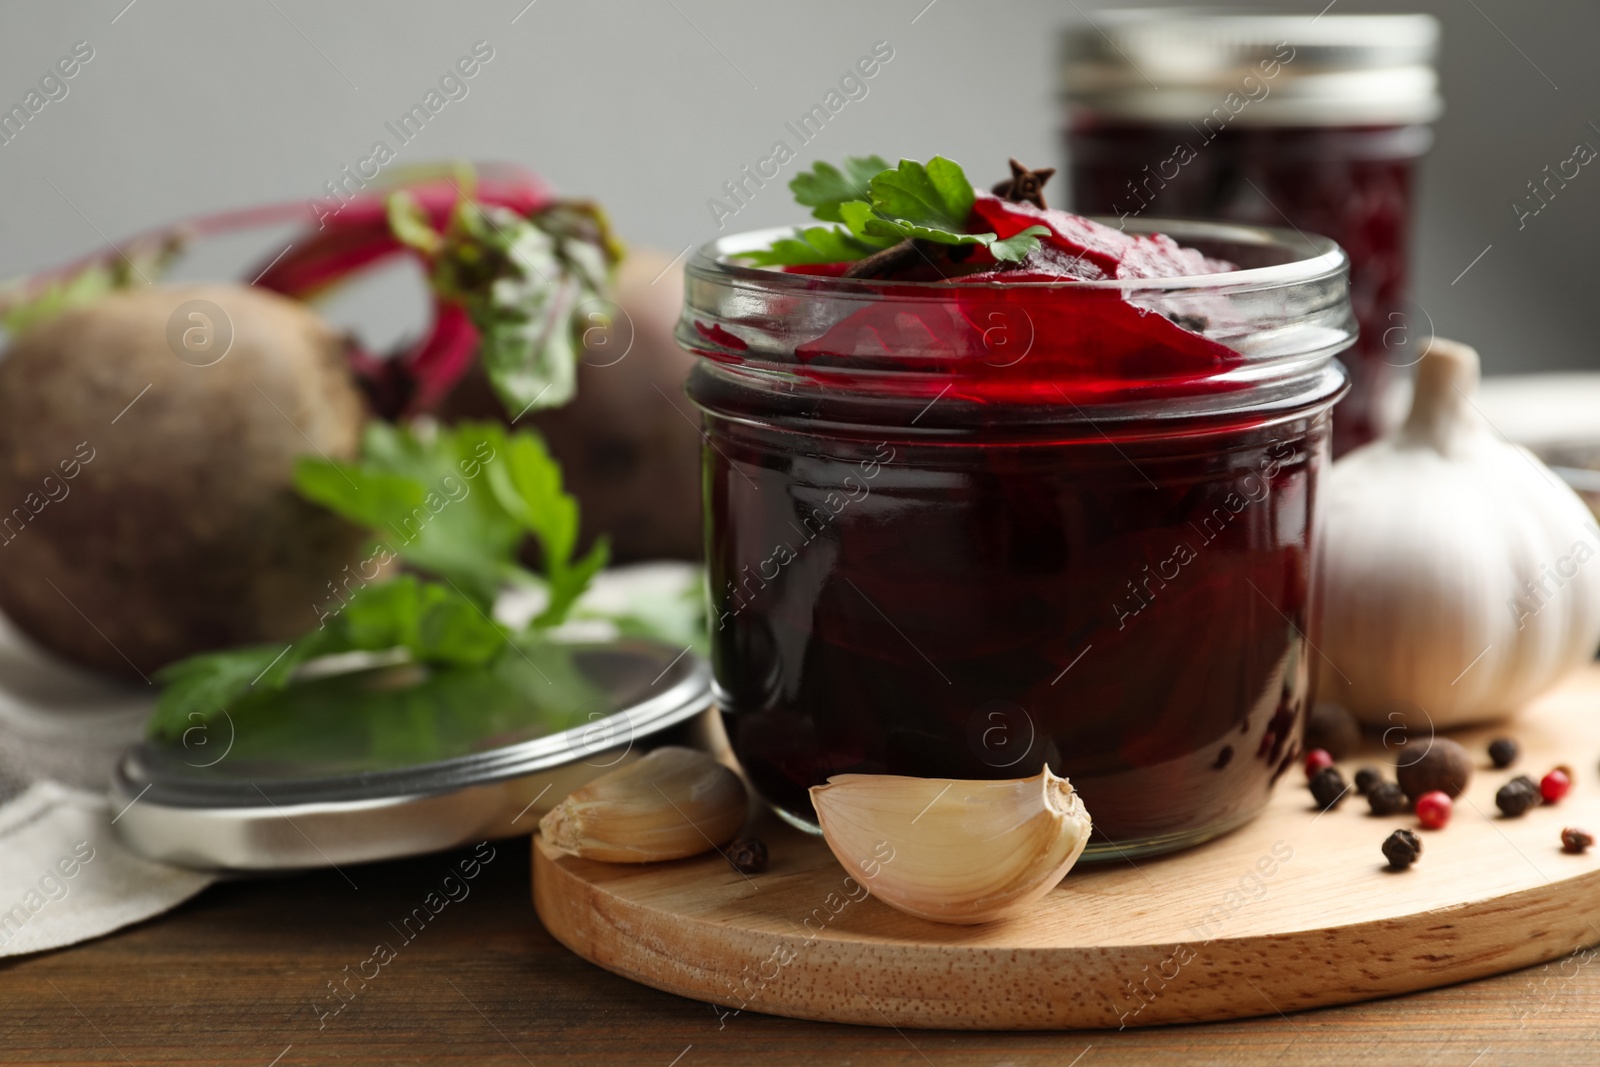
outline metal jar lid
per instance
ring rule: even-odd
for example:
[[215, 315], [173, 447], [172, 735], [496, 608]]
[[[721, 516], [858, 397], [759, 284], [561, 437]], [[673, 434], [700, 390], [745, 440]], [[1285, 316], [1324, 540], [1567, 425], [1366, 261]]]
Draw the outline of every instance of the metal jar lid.
[[704, 712], [711, 705], [710, 667], [691, 652], [647, 639], [555, 646], [527, 662], [545, 681], [527, 687], [503, 686], [482, 677], [425, 672], [412, 665], [369, 666], [297, 684], [294, 698], [253, 719], [245, 708], [187, 732], [181, 742], [144, 742], [125, 751], [114, 775], [115, 828], [128, 846], [150, 858], [199, 868], [262, 869], [325, 867], [425, 853], [474, 841], [531, 832], [542, 814], [580, 784], [636, 755], [641, 742]]
[[1363, 14], [1281, 15], [1187, 8], [1096, 11], [1064, 34], [1061, 72], [1063, 97], [1075, 114], [1140, 122], [1189, 123], [1215, 114], [1229, 125], [1270, 126], [1386, 125], [1431, 122], [1443, 110], [1433, 63], [1438, 48], [1439, 24], [1432, 16], [1417, 14]]

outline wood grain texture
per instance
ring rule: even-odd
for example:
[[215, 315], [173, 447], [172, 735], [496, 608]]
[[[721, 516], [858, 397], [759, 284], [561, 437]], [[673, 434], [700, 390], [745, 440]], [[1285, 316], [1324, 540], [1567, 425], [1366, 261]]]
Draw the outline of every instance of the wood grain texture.
[[[527, 842], [504, 841], [465, 899], [450, 905], [336, 1016], [322, 1023], [330, 983], [371, 955], [376, 940], [396, 938], [389, 926], [416, 908], [471, 850], [345, 868], [356, 888], [332, 870], [218, 884], [169, 914], [74, 948], [0, 963], [0, 1063], [70, 1065], [189, 1065], [390, 1067], [400, 1064], [500, 1067], [570, 1063], [576, 1067], [702, 1067], [706, 1064], [862, 1067], [1146, 1067], [1171, 1064], [1225, 1067], [1476, 1067], [1593, 1063], [1600, 1055], [1600, 966], [1587, 948], [1515, 973], [1402, 996], [1239, 1021], [1078, 1032], [914, 1031], [802, 1021], [762, 1013], [759, 1001], [738, 1015], [629, 981], [582, 960], [545, 932], [529, 903]], [[1574, 743], [1566, 758], [1585, 778], [1594, 772], [1594, 746]], [[1079, 979], [1064, 972], [1038, 995]], [[1533, 857], [1549, 869], [1568, 857]], [[1155, 878], [1161, 863], [1140, 864]], [[1243, 985], [1233, 995], [1259, 996]]]
[[1517, 973], [1386, 1000], [1241, 1021], [1095, 1032], [904, 1031], [792, 1020], [752, 1010], [720, 1019], [709, 1005], [658, 991], [586, 963], [546, 933], [530, 907], [527, 842], [506, 841], [463, 901], [451, 904], [337, 1016], [320, 1025], [316, 1005], [327, 1006], [327, 983], [361, 960], [468, 852], [345, 868], [359, 889], [332, 870], [219, 884], [165, 916], [75, 948], [0, 963], [0, 1063], [70, 1065], [214, 1065], [297, 1067], [391, 1067], [395, 1065], [653, 1067], [829, 1067], [1150, 1067], [1154, 1065], [1253, 1067], [1505, 1067], [1509, 1065], [1593, 1063], [1600, 1045], [1600, 969], [1587, 951]]
[[[1600, 669], [1590, 669], [1528, 710], [1514, 725], [1453, 733], [1480, 763], [1446, 830], [1423, 833], [1424, 857], [1407, 873], [1388, 872], [1379, 846], [1393, 829], [1416, 824], [1412, 817], [1376, 818], [1353, 792], [1339, 809], [1319, 814], [1298, 772], [1282, 782], [1267, 812], [1245, 828], [1200, 848], [1165, 857], [1082, 866], [1026, 917], [979, 927], [947, 927], [906, 916], [864, 896], [818, 839], [775, 824], [766, 829], [773, 861], [765, 873], [746, 878], [716, 855], [652, 866], [608, 865], [561, 855], [534, 842], [534, 896], [543, 924], [561, 941], [600, 966], [661, 989], [729, 1007], [803, 1018], [906, 1028], [1020, 1029], [1111, 1028], [1268, 1015], [1442, 986], [1566, 956], [1600, 939], [1600, 853], [1563, 854], [1559, 831], [1569, 824], [1600, 831]], [[1518, 820], [1499, 816], [1492, 796], [1516, 772], [1537, 776], [1560, 762], [1576, 768], [1577, 785], [1559, 806], [1537, 808]], [[1412, 732], [1343, 765], [1348, 778], [1362, 762], [1410, 758], [1431, 739]], [[1524, 750], [1516, 767], [1495, 772], [1484, 754], [1489, 738], [1513, 732]]]

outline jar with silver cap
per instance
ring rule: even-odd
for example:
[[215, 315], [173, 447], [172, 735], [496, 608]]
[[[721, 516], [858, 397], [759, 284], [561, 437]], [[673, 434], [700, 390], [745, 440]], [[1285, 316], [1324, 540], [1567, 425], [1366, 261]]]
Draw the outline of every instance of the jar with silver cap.
[[1381, 436], [1392, 422], [1394, 382], [1411, 359], [1411, 339], [1428, 331], [1413, 320], [1407, 300], [1407, 263], [1416, 166], [1431, 144], [1430, 122], [1442, 111], [1433, 64], [1439, 25], [1432, 16], [1412, 14], [1293, 16], [1189, 9], [1138, 9], [1095, 13], [1064, 36], [1062, 83], [1074, 211], [1128, 218], [1140, 216], [1195, 217], [1295, 228], [1335, 239], [1350, 256], [1352, 301], [1362, 336], [1344, 356], [1352, 387], [1334, 411], [1334, 455]]

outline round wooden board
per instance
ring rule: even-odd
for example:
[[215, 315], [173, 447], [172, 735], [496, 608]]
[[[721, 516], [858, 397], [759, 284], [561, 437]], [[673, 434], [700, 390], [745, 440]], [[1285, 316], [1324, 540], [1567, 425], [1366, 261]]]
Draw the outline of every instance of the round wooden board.
[[[717, 855], [647, 866], [614, 865], [563, 856], [534, 841], [534, 898], [545, 928], [583, 958], [644, 984], [725, 1007], [810, 1019], [907, 1028], [1029, 1029], [1110, 1028], [1255, 1016], [1375, 998], [1478, 978], [1549, 960], [1600, 941], [1600, 852], [1565, 854], [1558, 839], [1564, 825], [1600, 831], [1600, 667], [1593, 667], [1507, 725], [1453, 732], [1480, 764], [1447, 829], [1425, 832], [1423, 859], [1407, 873], [1386, 871], [1379, 845], [1394, 828], [1416, 826], [1413, 817], [1376, 818], [1354, 792], [1337, 810], [1319, 814], [1298, 771], [1282, 781], [1269, 808], [1251, 824], [1209, 844], [1170, 856], [1082, 865], [1025, 917], [977, 927], [945, 926], [913, 918], [865, 896], [819, 839], [772, 822], [761, 830], [772, 855], [769, 870], [746, 878]], [[1560, 762], [1576, 769], [1576, 786], [1560, 805], [1535, 808], [1519, 820], [1500, 817], [1492, 799], [1497, 788], [1517, 772], [1538, 776]], [[1504, 734], [1517, 738], [1523, 754], [1511, 770], [1494, 771], [1484, 753], [1488, 739]], [[1340, 764], [1348, 779], [1362, 762], [1382, 763], [1385, 750], [1374, 738], [1369, 754]]]

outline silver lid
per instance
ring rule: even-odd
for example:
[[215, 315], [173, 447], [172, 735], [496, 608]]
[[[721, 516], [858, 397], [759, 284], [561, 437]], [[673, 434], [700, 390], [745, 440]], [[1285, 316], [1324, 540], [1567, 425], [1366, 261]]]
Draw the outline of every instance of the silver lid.
[[270, 869], [330, 866], [423, 853], [474, 841], [531, 832], [541, 814], [578, 785], [634, 756], [639, 741], [702, 713], [711, 703], [709, 666], [695, 654], [653, 641], [632, 639], [538, 650], [527, 662], [543, 681], [528, 686], [443, 671], [429, 675], [410, 665], [371, 667], [300, 683], [293, 698], [257, 712], [242, 704], [181, 743], [144, 742], [127, 750], [119, 762], [112, 787], [117, 832], [130, 847], [151, 858], [202, 868]]
[[1229, 125], [1384, 125], [1432, 121], [1443, 109], [1433, 66], [1440, 28], [1435, 17], [1419, 14], [1274, 15], [1228, 10], [1169, 8], [1099, 11], [1065, 33], [1061, 69], [1063, 97], [1077, 113], [1143, 122], [1194, 123], [1214, 114]]

